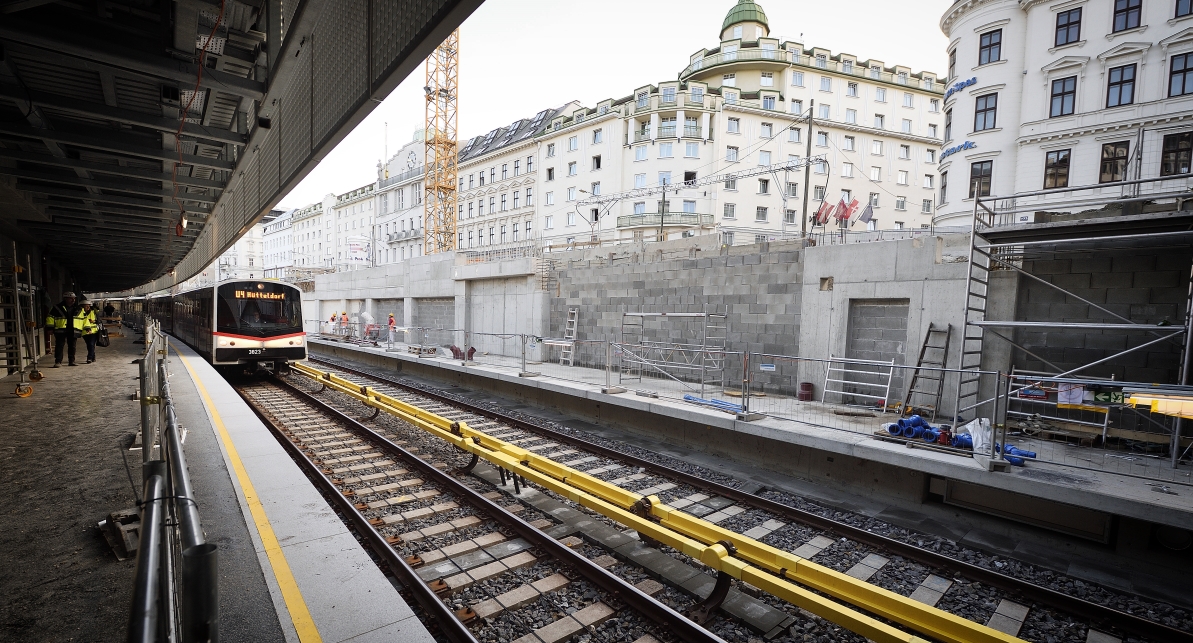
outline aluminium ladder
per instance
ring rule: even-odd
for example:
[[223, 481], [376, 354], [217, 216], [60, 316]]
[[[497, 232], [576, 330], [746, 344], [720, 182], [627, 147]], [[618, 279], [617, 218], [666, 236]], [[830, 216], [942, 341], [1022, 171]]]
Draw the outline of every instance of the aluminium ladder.
[[[931, 401], [918, 405], [931, 411], [931, 420], [935, 422], [943, 391], [944, 372], [939, 370], [921, 371], [926, 366], [935, 369], [944, 369], [947, 361], [952, 328], [951, 323], [942, 329], [930, 323], [903, 403], [903, 413], [910, 413], [914, 395]], [[943, 344], [938, 343], [943, 335]]]
[[573, 366], [574, 356], [574, 344], [576, 336], [577, 323], [578, 319], [578, 308], [569, 308], [569, 309], [564, 331], [564, 337], [565, 343], [561, 351], [560, 360], [561, 365]]

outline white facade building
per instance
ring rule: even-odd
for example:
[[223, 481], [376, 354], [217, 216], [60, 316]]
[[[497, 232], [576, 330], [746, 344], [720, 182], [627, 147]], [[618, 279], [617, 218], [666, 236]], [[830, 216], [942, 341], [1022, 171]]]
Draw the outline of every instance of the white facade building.
[[262, 234], [264, 276], [283, 278], [287, 273], [288, 269], [294, 266], [293, 236], [292, 232], [293, 216], [297, 210], [291, 209], [264, 226]]
[[388, 159], [384, 167], [379, 167], [375, 209], [377, 229], [374, 260], [376, 264], [394, 263], [423, 254], [423, 186], [425, 145], [422, 130], [415, 133], [413, 139]]
[[320, 202], [295, 210], [291, 216], [291, 224], [292, 254], [295, 267], [306, 268], [328, 266], [324, 259], [325, 228], [323, 219], [324, 209], [324, 203]]
[[[1051, 194], [1017, 197], [1018, 206], [1073, 198], [1064, 188], [1105, 185], [1079, 194], [1111, 199], [1121, 196], [1127, 188], [1118, 182], [1189, 174], [1193, 136], [1193, 6], [1190, 0], [1074, 0], [1049, 4], [1038, 0], [959, 0], [946, 11], [939, 25], [950, 41], [945, 136], [936, 224], [968, 224], [974, 210], [973, 195], [1007, 197], [1043, 190], [1059, 190]], [[1142, 188], [1159, 192], [1184, 189], [1189, 183], [1188, 175]]]

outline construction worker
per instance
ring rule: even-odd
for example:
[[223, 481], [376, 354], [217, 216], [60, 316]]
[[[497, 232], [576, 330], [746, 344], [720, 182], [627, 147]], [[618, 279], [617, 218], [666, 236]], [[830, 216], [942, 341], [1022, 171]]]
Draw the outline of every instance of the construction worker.
[[53, 331], [55, 343], [54, 349], [55, 361], [53, 368], [60, 367], [63, 357], [64, 347], [67, 353], [69, 366], [76, 366], [76, 346], [77, 338], [81, 336], [82, 320], [78, 317], [82, 307], [77, 306], [75, 294], [68, 291], [63, 294], [62, 301], [51, 308], [46, 320], [46, 326]]
[[82, 320], [82, 326], [81, 333], [87, 349], [87, 356], [86, 363], [90, 364], [96, 361], [95, 349], [99, 335], [99, 325], [96, 312], [93, 308], [91, 301], [84, 301], [82, 305], [82, 309], [80, 313]]
[[387, 321], [389, 342], [391, 345], [396, 342], [396, 322], [394, 314], [390, 313], [388, 316], [388, 323]]
[[330, 317], [329, 322], [328, 332], [332, 334], [336, 334], [336, 323], [337, 315], [333, 312]]
[[342, 311], [340, 319], [341, 329], [341, 333], [345, 336], [349, 336], [349, 319], [346, 311]]

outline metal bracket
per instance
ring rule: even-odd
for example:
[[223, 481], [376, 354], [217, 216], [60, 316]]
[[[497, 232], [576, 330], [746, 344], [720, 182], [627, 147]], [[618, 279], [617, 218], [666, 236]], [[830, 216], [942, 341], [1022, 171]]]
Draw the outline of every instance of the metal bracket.
[[158, 396], [145, 396], [141, 401], [142, 406], [156, 405], [161, 403], [161, 398]]
[[710, 619], [713, 612], [721, 606], [727, 596], [732, 583], [732, 576], [723, 571], [719, 571], [715, 587], [706, 599], [695, 605], [689, 613], [689, 618], [696, 623], [702, 625]]
[[[646, 495], [629, 508], [636, 515], [649, 521], [657, 523], [659, 519], [651, 514], [652, 501]], [[658, 549], [662, 547], [662, 543], [651, 537], [639, 532], [639, 537], [645, 545]]]

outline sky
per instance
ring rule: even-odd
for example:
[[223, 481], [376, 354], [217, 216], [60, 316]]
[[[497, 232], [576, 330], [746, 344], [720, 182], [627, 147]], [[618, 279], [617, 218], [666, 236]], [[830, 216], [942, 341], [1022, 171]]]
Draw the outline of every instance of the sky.
[[[461, 27], [459, 130], [460, 142], [575, 99], [589, 107], [604, 99], [628, 96], [637, 87], [676, 79], [694, 51], [718, 46], [721, 22], [737, 0], [608, 0], [598, 3], [581, 3], [568, 0], [487, 0]], [[760, 0], [774, 37], [872, 59], [945, 75], [947, 40], [939, 29], [939, 20], [951, 0], [851, 0], [845, 4], [781, 0]], [[282, 208], [304, 207], [330, 193], [340, 194], [375, 181], [377, 163], [388, 149], [391, 154], [410, 140], [424, 122], [424, 69], [421, 65], [280, 202]]]

